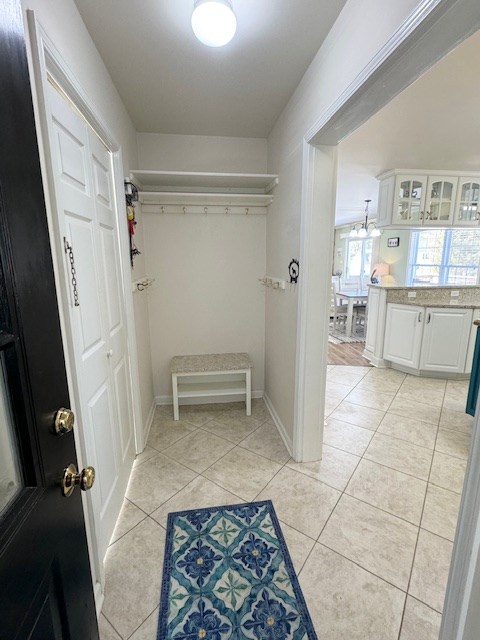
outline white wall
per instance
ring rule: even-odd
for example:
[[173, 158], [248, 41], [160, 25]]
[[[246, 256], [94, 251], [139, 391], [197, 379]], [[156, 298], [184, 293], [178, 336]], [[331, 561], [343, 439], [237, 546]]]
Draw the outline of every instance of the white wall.
[[155, 395], [171, 396], [169, 361], [175, 355], [232, 352], [248, 352], [253, 359], [252, 390], [264, 391], [265, 291], [257, 279], [265, 273], [265, 217], [215, 214], [201, 215], [191, 214], [145, 214], [145, 235], [148, 273], [157, 280], [148, 293]]
[[[148, 292], [149, 315], [155, 395], [164, 403], [171, 397], [170, 360], [173, 355], [247, 351], [253, 361], [252, 391], [264, 392], [265, 328], [265, 290], [257, 280], [265, 274], [266, 258], [266, 216], [214, 214], [163, 214], [144, 213], [145, 248], [147, 276], [157, 279]], [[265, 173], [267, 161], [267, 142], [263, 139], [169, 135], [139, 133], [138, 138], [139, 164], [141, 169]]]
[[[402, 285], [406, 284], [410, 243], [411, 231], [404, 229], [393, 229], [389, 230], [384, 230], [380, 238], [380, 242], [378, 256], [378, 262], [383, 262], [390, 265], [390, 275], [395, 279], [395, 284]], [[399, 247], [388, 247], [388, 239], [399, 237]]]
[[[302, 177], [302, 142], [306, 133], [349, 85], [418, 4], [419, 0], [397, 0], [388, 4], [388, 12], [382, 0], [348, 0], [343, 10], [268, 138], [268, 163], [270, 172], [280, 174], [280, 184], [276, 190], [276, 196], [267, 220], [267, 272], [272, 275], [285, 278], [291, 257], [300, 257], [300, 217]], [[293, 434], [294, 408], [295, 350], [297, 331], [297, 292], [293, 291], [281, 298], [267, 297], [266, 376], [266, 391], [289, 436]], [[335, 212], [325, 209], [324, 216], [333, 216]]]
[[139, 168], [144, 169], [190, 171], [256, 173], [266, 173], [267, 167], [267, 140], [259, 138], [248, 138], [163, 134], [137, 133]]
[[[37, 20], [53, 43], [102, 121], [121, 147], [124, 167], [124, 175], [128, 176], [130, 169], [136, 168], [138, 162], [136, 132], [128, 114], [101, 58], [78, 12], [73, 0], [22, 0], [24, 19], [26, 25], [26, 12], [29, 8], [34, 11]], [[135, 316], [138, 321], [136, 329], [139, 354], [139, 372], [141, 383], [142, 416], [145, 423], [153, 401], [153, 386], [152, 382], [148, 328], [145, 321], [146, 313], [146, 298], [134, 297]], [[132, 281], [144, 274], [144, 254], [137, 261], [132, 274]], [[137, 230], [137, 243], [141, 249], [143, 243], [143, 232], [140, 220]]]

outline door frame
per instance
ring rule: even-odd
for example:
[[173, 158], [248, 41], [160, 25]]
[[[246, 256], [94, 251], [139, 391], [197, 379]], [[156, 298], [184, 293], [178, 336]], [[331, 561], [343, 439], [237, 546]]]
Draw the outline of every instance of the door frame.
[[[302, 268], [298, 301], [296, 349], [296, 378], [294, 410], [293, 454], [296, 461], [311, 461], [321, 459], [322, 451], [324, 403], [326, 375], [319, 363], [326, 363], [328, 324], [319, 321], [321, 310], [330, 307], [330, 287], [325, 284], [330, 281], [331, 264], [320, 272], [315, 269], [319, 258], [326, 250], [330, 259], [333, 250], [332, 241], [325, 242], [335, 224], [325, 216], [325, 201], [334, 203], [336, 191], [336, 166], [318, 168], [329, 148], [331, 154], [338, 143], [354, 131], [449, 52], [480, 28], [480, 13], [478, 0], [423, 0], [399, 27], [341, 95], [320, 116], [305, 134], [303, 142], [302, 192], [300, 242], [300, 261]], [[315, 221], [324, 216], [321, 231], [313, 236]], [[324, 201], [313, 196], [321, 191], [324, 195]], [[334, 205], [329, 216], [334, 218]], [[318, 424], [322, 433], [317, 437]]]
[[[31, 60], [33, 69], [32, 88], [36, 123], [49, 226], [50, 239], [54, 268], [68, 380], [73, 409], [80, 405], [75, 383], [74, 348], [71, 324], [68, 311], [68, 294], [66, 290], [65, 265], [62, 251], [57, 241], [57, 215], [55, 201], [51, 194], [54, 193], [54, 177], [51, 173], [47, 159], [50, 153], [47, 117], [47, 86], [50, 76], [60, 89], [104, 143], [112, 155], [115, 201], [119, 217], [117, 238], [119, 249], [123, 294], [126, 306], [126, 323], [135, 446], [138, 454], [144, 447], [137, 350], [129, 252], [129, 242], [127, 224], [122, 225], [121, 212], [125, 209], [124, 190], [124, 173], [121, 147], [101, 118], [41, 25], [36, 18], [34, 11], [28, 9], [27, 14]], [[95, 534], [92, 503], [89, 495], [83, 494], [83, 501], [97, 610], [99, 612], [103, 602], [103, 586], [105, 581], [103, 559], [99, 557]], [[84, 466], [85, 458], [85, 443], [78, 430], [74, 430], [79, 465]]]
[[[334, 205], [329, 212], [329, 220], [325, 214], [325, 202], [333, 202], [336, 190], [336, 164], [333, 160], [338, 143], [360, 126], [449, 52], [480, 28], [480, 6], [477, 0], [423, 0], [355, 79], [331, 106], [325, 110], [303, 138], [303, 173], [301, 219], [301, 253], [302, 276], [299, 293], [296, 356], [296, 378], [294, 424], [294, 458], [299, 461], [318, 460], [322, 453], [326, 374], [328, 327], [325, 310], [329, 308], [331, 265], [322, 256], [332, 256], [332, 229], [334, 225]], [[440, 640], [461, 640], [473, 621], [479, 604], [474, 602], [480, 581], [480, 412], [477, 411], [453, 551], [440, 636]], [[316, 196], [323, 193], [324, 199]]]

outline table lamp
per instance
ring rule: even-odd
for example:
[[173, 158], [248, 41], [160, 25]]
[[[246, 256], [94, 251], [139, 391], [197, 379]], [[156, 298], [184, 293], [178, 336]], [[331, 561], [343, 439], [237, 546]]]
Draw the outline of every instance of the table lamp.
[[374, 264], [370, 280], [372, 284], [380, 284], [383, 276], [389, 276], [389, 264], [385, 263], [377, 263]]

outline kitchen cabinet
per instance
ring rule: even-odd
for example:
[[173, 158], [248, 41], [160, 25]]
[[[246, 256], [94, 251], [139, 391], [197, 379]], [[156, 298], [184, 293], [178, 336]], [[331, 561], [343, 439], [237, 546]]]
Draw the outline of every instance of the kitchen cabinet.
[[392, 223], [402, 225], [421, 225], [425, 207], [425, 202], [427, 183], [427, 176], [420, 176], [398, 175], [395, 181], [395, 199], [392, 214]]
[[462, 374], [467, 371], [467, 359], [472, 321], [472, 309], [464, 309], [427, 307], [389, 303], [387, 307], [383, 359], [392, 363], [420, 371]]
[[456, 204], [454, 214], [454, 226], [472, 226], [477, 227], [480, 223], [480, 212], [479, 208], [480, 192], [480, 178], [476, 180], [469, 177], [459, 177]]
[[363, 355], [373, 365], [379, 367], [383, 367], [387, 366], [382, 357], [384, 340], [387, 306], [386, 298], [387, 292], [385, 288], [379, 287], [369, 287], [369, 293], [367, 307], [367, 324], [365, 348]]
[[424, 226], [437, 226], [440, 224], [443, 226], [449, 226], [453, 224], [456, 199], [456, 194], [458, 182], [458, 177], [438, 176], [430, 176], [428, 179], [424, 209], [421, 212], [420, 216]]
[[391, 303], [387, 305], [387, 312], [383, 355], [383, 359], [401, 365], [415, 369], [419, 368], [420, 355], [421, 349], [425, 308], [413, 305], [403, 305]]
[[427, 184], [428, 179], [427, 175], [415, 175], [399, 174], [394, 171], [380, 177], [379, 194], [377, 212], [377, 226], [422, 226], [422, 215], [425, 209], [425, 203]]
[[466, 359], [472, 323], [472, 309], [438, 308], [425, 308], [424, 327], [419, 369], [428, 371], [464, 373], [466, 368]]
[[407, 227], [414, 228], [425, 227], [478, 226], [478, 210], [480, 186], [480, 174], [472, 174], [468, 176], [453, 172], [447, 175], [432, 171], [414, 171], [408, 173], [397, 170], [392, 170], [378, 177], [380, 181], [377, 214], [377, 227]]

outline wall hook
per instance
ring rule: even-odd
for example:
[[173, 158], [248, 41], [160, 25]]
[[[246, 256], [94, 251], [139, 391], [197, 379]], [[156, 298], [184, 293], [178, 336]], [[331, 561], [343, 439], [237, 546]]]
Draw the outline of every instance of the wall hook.
[[208, 214], [208, 207], [205, 206], [204, 209], [204, 213], [205, 215]]
[[247, 206], [245, 209], [245, 215], [248, 215], [249, 213], [249, 209]]
[[229, 213], [229, 207], [226, 207], [225, 210], [225, 215], [228, 215]]
[[186, 208], [184, 205], [183, 210], [183, 214], [186, 214]]

